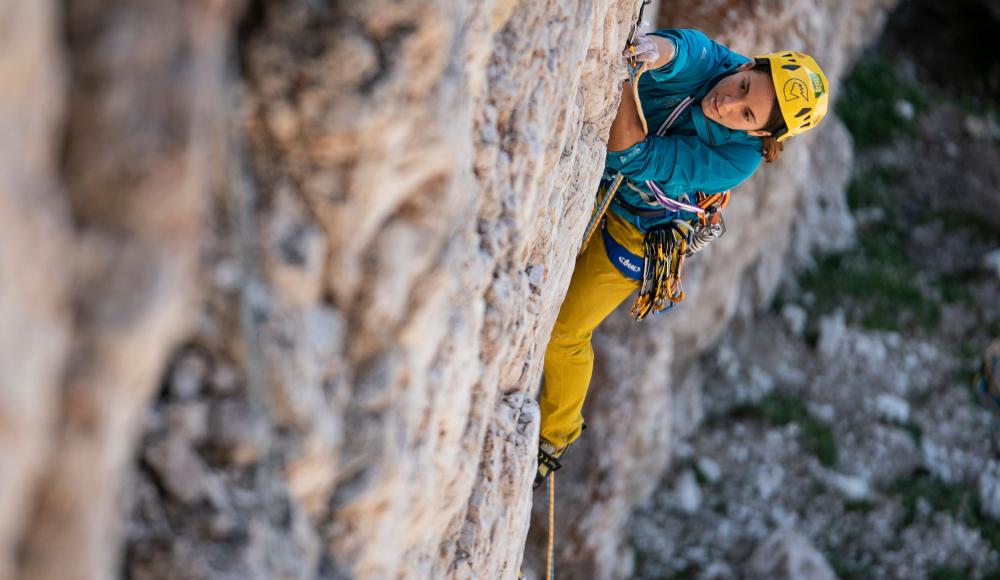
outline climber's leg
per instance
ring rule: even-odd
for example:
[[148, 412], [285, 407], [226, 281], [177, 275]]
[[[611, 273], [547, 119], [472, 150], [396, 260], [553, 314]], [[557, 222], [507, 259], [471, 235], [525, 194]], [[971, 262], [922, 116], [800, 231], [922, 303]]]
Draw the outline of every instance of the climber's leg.
[[[591, 377], [594, 357], [591, 341], [593, 330], [623, 301], [638, 287], [639, 283], [622, 275], [607, 257], [602, 234], [596, 233], [584, 252], [578, 257], [567, 294], [562, 305], [545, 354], [543, 387], [540, 400], [541, 414], [541, 438], [557, 449], [562, 449], [578, 437], [583, 425], [582, 408]], [[642, 234], [616, 215], [609, 213], [607, 220], [608, 231], [616, 240], [637, 255], [642, 255]]]

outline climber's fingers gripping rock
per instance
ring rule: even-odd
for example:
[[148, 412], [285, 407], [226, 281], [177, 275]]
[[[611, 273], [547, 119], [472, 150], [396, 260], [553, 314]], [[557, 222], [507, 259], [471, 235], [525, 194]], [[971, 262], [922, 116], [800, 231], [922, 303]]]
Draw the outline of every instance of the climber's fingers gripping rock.
[[637, 35], [632, 44], [623, 51], [623, 56], [628, 59], [633, 58], [636, 62], [647, 63], [652, 63], [660, 59], [660, 50], [658, 45], [649, 36], [642, 34]]

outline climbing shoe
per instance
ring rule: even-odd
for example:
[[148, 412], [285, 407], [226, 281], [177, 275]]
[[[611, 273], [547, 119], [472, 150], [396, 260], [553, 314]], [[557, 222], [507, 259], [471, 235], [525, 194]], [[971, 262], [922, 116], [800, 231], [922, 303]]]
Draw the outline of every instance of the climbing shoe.
[[544, 441], [540, 441], [538, 455], [538, 465], [536, 474], [533, 485], [533, 489], [536, 489], [543, 483], [550, 473], [558, 470], [561, 466], [560, 460], [564, 455], [569, 446], [557, 450], [553, 445]]

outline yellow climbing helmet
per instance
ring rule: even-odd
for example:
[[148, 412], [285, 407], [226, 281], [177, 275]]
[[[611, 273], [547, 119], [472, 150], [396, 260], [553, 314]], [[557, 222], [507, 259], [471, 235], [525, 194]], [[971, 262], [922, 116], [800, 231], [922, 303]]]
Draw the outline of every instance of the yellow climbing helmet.
[[827, 112], [829, 103], [828, 80], [822, 70], [813, 58], [803, 53], [791, 51], [782, 51], [756, 56], [755, 60], [768, 62], [778, 102], [786, 127], [786, 131], [776, 135], [778, 142], [802, 133], [818, 125]]

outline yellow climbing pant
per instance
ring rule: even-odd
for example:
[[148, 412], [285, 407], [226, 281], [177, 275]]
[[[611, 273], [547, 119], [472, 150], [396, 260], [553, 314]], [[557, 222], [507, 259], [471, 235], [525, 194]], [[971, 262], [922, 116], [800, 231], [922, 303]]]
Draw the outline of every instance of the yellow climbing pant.
[[[540, 437], [560, 450], [580, 436], [583, 424], [582, 408], [592, 375], [594, 356], [591, 340], [594, 329], [623, 301], [639, 287], [639, 282], [628, 278], [619, 272], [607, 257], [603, 236], [596, 232], [583, 252], [578, 256], [567, 294], [563, 302], [545, 353], [543, 386], [540, 400], [541, 416]], [[609, 235], [634, 254], [642, 256], [643, 234], [610, 211], [605, 219]]]

